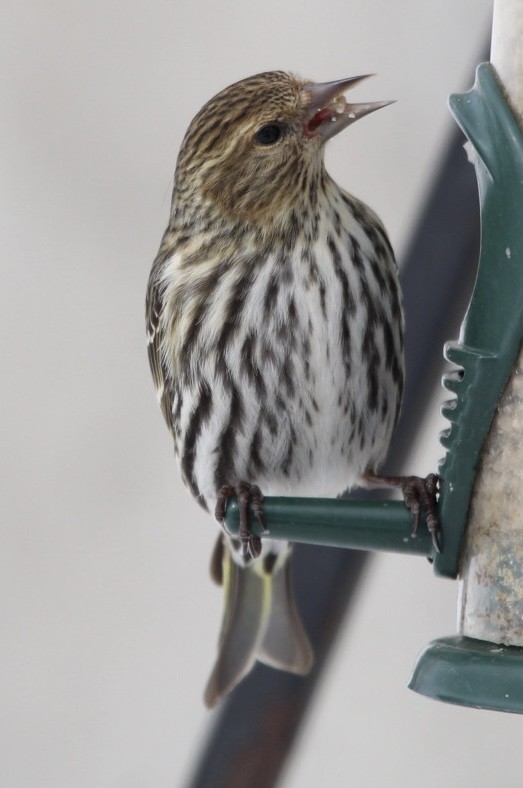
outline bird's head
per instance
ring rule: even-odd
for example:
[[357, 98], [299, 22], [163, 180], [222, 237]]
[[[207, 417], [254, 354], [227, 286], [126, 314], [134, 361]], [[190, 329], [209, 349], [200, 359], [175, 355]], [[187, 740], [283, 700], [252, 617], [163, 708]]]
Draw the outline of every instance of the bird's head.
[[229, 86], [204, 105], [189, 126], [178, 159], [176, 182], [179, 199], [184, 193], [209, 205], [223, 213], [252, 220], [273, 216], [296, 206], [296, 201], [302, 199], [309, 188], [317, 189], [317, 180], [323, 171], [323, 148], [327, 140], [360, 118], [392, 102], [349, 104], [343, 93], [367, 77], [362, 76], [326, 83], [312, 83], [285, 72], [275, 71], [256, 75]]

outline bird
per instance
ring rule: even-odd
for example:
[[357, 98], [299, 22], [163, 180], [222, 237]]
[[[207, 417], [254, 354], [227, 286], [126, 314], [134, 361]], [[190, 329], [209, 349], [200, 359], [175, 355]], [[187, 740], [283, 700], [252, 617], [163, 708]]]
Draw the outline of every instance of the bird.
[[[216, 659], [203, 699], [212, 708], [247, 675], [257, 661], [304, 676], [313, 667], [313, 652], [294, 599], [290, 571], [291, 544], [263, 537], [263, 499], [265, 495], [334, 497], [355, 486], [399, 486], [417, 524], [420, 506], [428, 511], [427, 520], [436, 548], [440, 548], [436, 506], [437, 478], [378, 476], [401, 408], [404, 378], [402, 301], [394, 252], [383, 224], [371, 208], [339, 186], [327, 172], [324, 161], [325, 143], [348, 126], [392, 102], [351, 103], [345, 94], [369, 75], [316, 83], [285, 71], [269, 71], [242, 79], [218, 93], [200, 109], [188, 127], [178, 155], [169, 220], [149, 276], [145, 301], [149, 360], [160, 407], [171, 434], [183, 482], [200, 505], [215, 516], [222, 527], [211, 559], [211, 576], [224, 587], [224, 610]], [[230, 537], [222, 526], [229, 497], [238, 497], [241, 526], [237, 537]], [[262, 529], [262, 538], [255, 534], [250, 521], [251, 508]]]

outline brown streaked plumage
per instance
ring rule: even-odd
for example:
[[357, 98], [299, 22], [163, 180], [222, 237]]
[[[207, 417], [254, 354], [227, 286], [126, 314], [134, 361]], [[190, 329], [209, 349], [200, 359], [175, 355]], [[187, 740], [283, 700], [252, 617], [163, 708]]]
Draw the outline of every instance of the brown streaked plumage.
[[225, 496], [236, 492], [244, 514], [239, 542], [222, 535], [213, 560], [213, 576], [224, 581], [225, 607], [218, 658], [206, 691], [206, 703], [211, 706], [240, 680], [258, 659], [279, 668], [306, 674], [312, 663], [312, 653], [292, 598], [287, 545], [251, 536], [246, 516], [250, 500], [262, 519], [261, 490], [268, 495], [334, 496], [362, 480], [374, 481], [399, 413], [403, 381], [403, 319], [394, 255], [381, 222], [368, 207], [339, 188], [324, 169], [323, 151], [326, 140], [359, 118], [388, 103], [348, 104], [343, 94], [363, 78], [317, 85], [281, 71], [252, 76], [225, 89], [202, 108], [189, 126], [178, 157], [170, 219], [150, 275], [147, 294], [147, 317], [150, 363], [162, 410], [172, 435], [183, 479], [199, 503], [223, 517]]

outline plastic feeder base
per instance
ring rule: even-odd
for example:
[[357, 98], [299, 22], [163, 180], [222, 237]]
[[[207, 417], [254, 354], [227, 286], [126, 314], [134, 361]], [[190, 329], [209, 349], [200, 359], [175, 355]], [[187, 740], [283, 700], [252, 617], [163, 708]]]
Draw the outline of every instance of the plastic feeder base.
[[523, 648], [496, 644], [462, 636], [443, 638], [433, 641], [420, 653], [408, 686], [416, 692], [444, 702], [471, 707], [523, 714]]

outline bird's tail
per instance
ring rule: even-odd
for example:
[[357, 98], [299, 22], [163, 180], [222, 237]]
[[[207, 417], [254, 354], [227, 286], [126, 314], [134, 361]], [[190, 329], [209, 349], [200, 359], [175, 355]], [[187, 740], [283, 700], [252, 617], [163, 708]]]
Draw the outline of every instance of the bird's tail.
[[222, 572], [218, 571], [215, 563], [213, 574], [223, 580], [224, 592], [224, 610], [218, 650], [218, 656], [206, 688], [204, 698], [207, 706], [212, 707], [225, 695], [234, 688], [251, 669], [257, 660], [279, 669], [303, 675], [309, 672], [313, 662], [313, 653], [295, 605], [291, 583], [289, 554], [279, 557], [272, 567], [262, 558], [242, 567], [233, 559], [228, 539], [224, 539], [219, 554], [222, 560]]

